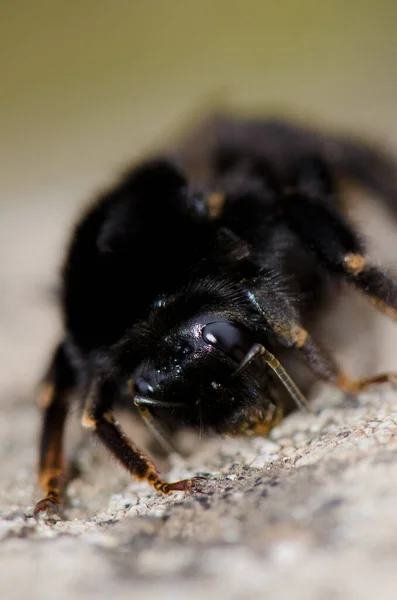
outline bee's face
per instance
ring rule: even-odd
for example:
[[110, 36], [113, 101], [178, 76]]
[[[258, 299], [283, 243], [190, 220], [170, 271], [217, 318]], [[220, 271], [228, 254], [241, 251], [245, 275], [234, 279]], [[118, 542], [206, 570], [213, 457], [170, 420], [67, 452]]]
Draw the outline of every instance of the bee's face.
[[250, 334], [244, 327], [218, 315], [207, 314], [198, 316], [166, 335], [150, 354], [134, 371], [133, 378], [137, 404], [145, 405], [166, 421], [219, 430], [229, 429], [237, 413], [246, 412], [251, 405], [255, 406], [261, 399], [261, 378], [257, 377], [258, 363], [254, 361], [249, 370], [237, 375], [236, 370], [253, 343]]

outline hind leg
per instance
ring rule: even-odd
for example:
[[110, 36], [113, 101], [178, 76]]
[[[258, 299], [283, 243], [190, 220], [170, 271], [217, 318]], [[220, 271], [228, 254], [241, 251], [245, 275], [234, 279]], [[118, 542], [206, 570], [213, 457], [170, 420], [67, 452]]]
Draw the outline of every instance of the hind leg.
[[45, 493], [45, 497], [36, 504], [34, 511], [35, 517], [41, 513], [50, 513], [60, 515], [60, 507], [63, 497], [66, 476], [63, 450], [64, 430], [68, 409], [70, 393], [76, 386], [75, 373], [66, 354], [64, 344], [60, 344], [55, 351], [51, 363], [44, 380], [40, 403], [43, 410], [43, 418], [40, 445], [39, 470], [39, 482]]
[[302, 170], [298, 174], [296, 187], [286, 195], [282, 202], [283, 215], [289, 226], [298, 236], [309, 251], [314, 253], [324, 268], [328, 271], [352, 284], [369, 298], [374, 306], [391, 318], [397, 321], [397, 284], [379, 268], [368, 261], [361, 241], [353, 226], [343, 214], [337, 209], [333, 200], [335, 192], [327, 168], [319, 161], [308, 161], [302, 164]]
[[[370, 263], [366, 257], [364, 248], [357, 233], [344, 215], [337, 209], [333, 200], [334, 191], [329, 176], [324, 165], [315, 160], [302, 165], [302, 171], [298, 174], [296, 187], [282, 201], [283, 215], [289, 226], [300, 238], [309, 251], [315, 254], [325, 270], [353, 285], [366, 296], [375, 307], [391, 319], [397, 321], [397, 284], [378, 267]], [[379, 383], [392, 380], [395, 376], [388, 374], [383, 374], [361, 381], [349, 382], [347, 387], [354, 391], [362, 390], [372, 383]]]

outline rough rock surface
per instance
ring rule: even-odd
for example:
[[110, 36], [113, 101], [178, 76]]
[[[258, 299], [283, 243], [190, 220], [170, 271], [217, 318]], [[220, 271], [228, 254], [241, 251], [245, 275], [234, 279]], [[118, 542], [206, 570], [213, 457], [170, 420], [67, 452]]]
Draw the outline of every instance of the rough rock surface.
[[214, 439], [203, 441], [187, 461], [173, 456], [170, 478], [177, 478], [199, 472], [208, 476], [202, 492], [189, 497], [176, 494], [169, 498], [159, 497], [144, 485], [132, 482], [98, 451], [83, 450], [83, 469], [89, 470], [70, 486], [68, 520], [54, 524], [32, 518], [32, 500], [38, 497], [34, 485], [34, 423], [37, 419], [34, 408], [21, 401], [6, 408], [1, 425], [1, 453], [2, 473], [0, 528], [0, 593], [2, 598], [103, 598], [154, 597], [160, 594], [166, 598], [198, 598], [207, 593], [226, 598], [288, 597], [301, 598], [394, 598], [396, 589], [397, 515], [395, 508], [397, 472], [397, 396], [392, 388], [378, 387], [349, 406], [342, 402], [331, 408], [327, 399], [316, 403], [316, 415], [293, 414], [273, 432], [271, 439]]

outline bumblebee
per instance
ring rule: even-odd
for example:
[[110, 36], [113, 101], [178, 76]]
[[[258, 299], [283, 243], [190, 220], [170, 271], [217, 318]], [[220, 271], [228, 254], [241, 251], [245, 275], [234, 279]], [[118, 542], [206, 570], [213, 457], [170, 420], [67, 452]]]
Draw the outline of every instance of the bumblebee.
[[350, 179], [379, 196], [395, 213], [397, 204], [397, 170], [393, 161], [381, 150], [357, 140], [323, 134], [290, 123], [221, 117], [212, 120], [165, 156], [151, 158], [127, 172], [118, 183], [90, 207], [73, 232], [62, 270], [60, 301], [64, 333], [44, 377], [41, 401], [43, 412], [39, 470], [45, 496], [36, 506], [35, 513], [60, 511], [67, 477], [63, 454], [64, 426], [73, 397], [81, 398], [82, 421], [132, 475], [151, 483], [158, 492], [193, 491], [200, 487], [199, 477], [172, 483], [165, 481], [150, 458], [125, 435], [113, 412], [118, 403], [126, 402], [158, 433], [162, 424], [171, 432], [184, 426], [230, 434], [265, 435], [282, 418], [287, 396], [299, 406], [308, 409], [307, 400], [279, 360], [286, 352], [307, 365], [316, 377], [353, 394], [374, 382], [389, 380], [387, 373], [361, 381], [351, 379], [309, 332], [309, 315], [320, 308], [328, 290], [344, 280], [366, 295], [376, 308], [395, 320], [397, 316], [397, 285], [367, 257], [363, 243], [344, 210], [343, 182]]

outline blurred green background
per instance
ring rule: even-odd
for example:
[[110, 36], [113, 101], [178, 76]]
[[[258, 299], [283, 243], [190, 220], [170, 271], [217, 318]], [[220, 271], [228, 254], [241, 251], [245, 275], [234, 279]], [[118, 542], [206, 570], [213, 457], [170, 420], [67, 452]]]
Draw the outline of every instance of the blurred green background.
[[218, 106], [241, 111], [284, 114], [312, 120], [327, 127], [367, 134], [395, 148], [397, 139], [397, 0], [264, 1], [256, 0], [70, 0], [0, 0], [0, 286], [0, 384], [12, 386], [35, 379], [57, 333], [58, 314], [44, 292], [56, 283], [57, 268], [70, 227], [80, 207], [130, 160], [167, 141], [190, 121]]
[[0, 19], [0, 67], [1, 79], [0, 112], [2, 189], [16, 198], [32, 186], [64, 187], [77, 178], [91, 185], [136, 154], [169, 136], [181, 123], [216, 104], [264, 112], [268, 110], [314, 118], [327, 125], [367, 132], [392, 143], [396, 136], [397, 74], [397, 2], [393, 0], [283, 0], [276, 2], [253, 0], [84, 0], [78, 1], [44, 0], [2, 0]]

